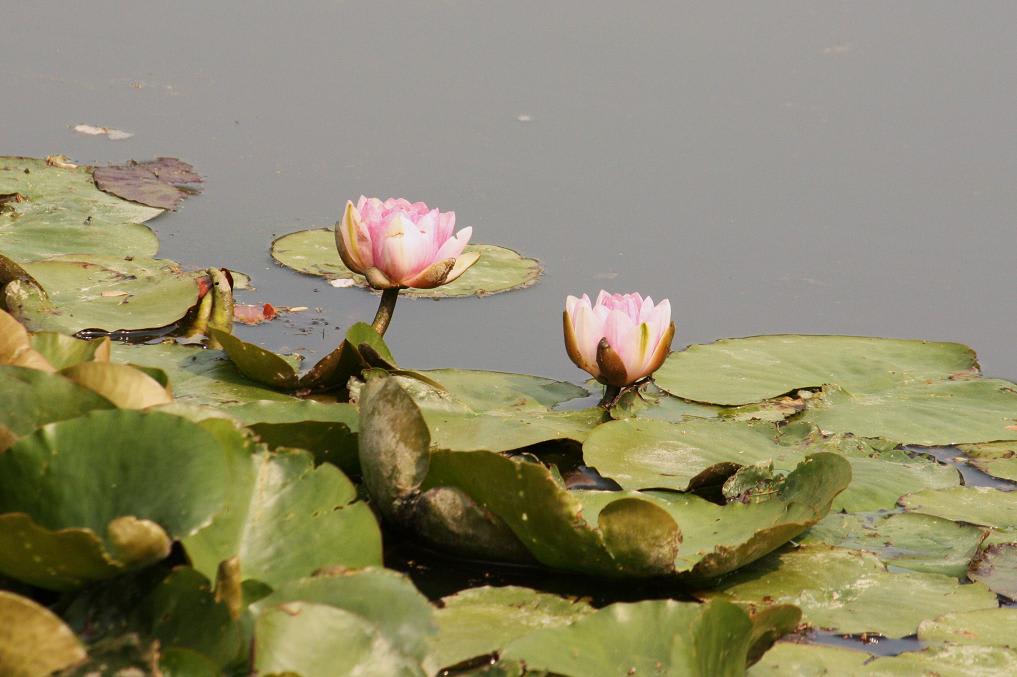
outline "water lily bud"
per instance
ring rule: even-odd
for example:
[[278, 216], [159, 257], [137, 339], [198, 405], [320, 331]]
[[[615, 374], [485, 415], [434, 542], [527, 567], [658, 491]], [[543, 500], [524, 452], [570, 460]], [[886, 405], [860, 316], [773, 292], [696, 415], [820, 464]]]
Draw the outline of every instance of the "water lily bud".
[[431, 209], [423, 202], [411, 203], [403, 198], [383, 200], [361, 196], [356, 206], [348, 200], [342, 219], [335, 226], [335, 240], [342, 261], [349, 269], [366, 277], [369, 284], [376, 289], [431, 288], [452, 282], [477, 261], [479, 253], [463, 253], [472, 233], [472, 227], [464, 228], [454, 235], [455, 213]]
[[620, 387], [628, 386], [651, 375], [663, 362], [669, 351], [675, 328], [671, 318], [670, 302], [666, 299], [655, 305], [650, 297], [643, 298], [640, 294], [610, 294], [602, 290], [594, 305], [585, 293], [581, 298], [568, 295], [563, 318], [566, 349], [573, 362], [603, 384]]

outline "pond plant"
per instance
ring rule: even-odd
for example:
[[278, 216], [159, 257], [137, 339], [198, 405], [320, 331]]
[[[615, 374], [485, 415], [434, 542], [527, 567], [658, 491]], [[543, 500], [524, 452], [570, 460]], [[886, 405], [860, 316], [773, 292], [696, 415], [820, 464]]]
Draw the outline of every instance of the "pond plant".
[[443, 299], [499, 293], [535, 284], [541, 264], [504, 247], [471, 243], [471, 228], [455, 231], [455, 215], [402, 199], [349, 201], [335, 228], [292, 232], [271, 244], [279, 265], [382, 295], [374, 322], [353, 323], [338, 346], [311, 367], [233, 336], [237, 295], [245, 293], [246, 275], [214, 266], [191, 269], [157, 256], [158, 238], [146, 222], [191, 198], [201, 178], [188, 164], [168, 158], [107, 168], [77, 167], [65, 158], [0, 158], [0, 675], [166, 674], [171, 675], [523, 675], [1014, 674], [1017, 670], [1017, 384], [981, 375], [973, 350], [955, 343], [845, 336], [774, 335], [722, 340], [670, 352], [675, 331], [670, 304], [632, 293], [567, 298], [563, 316], [565, 353], [604, 390], [524, 374], [458, 369], [415, 370], [399, 363], [385, 343], [398, 295]]

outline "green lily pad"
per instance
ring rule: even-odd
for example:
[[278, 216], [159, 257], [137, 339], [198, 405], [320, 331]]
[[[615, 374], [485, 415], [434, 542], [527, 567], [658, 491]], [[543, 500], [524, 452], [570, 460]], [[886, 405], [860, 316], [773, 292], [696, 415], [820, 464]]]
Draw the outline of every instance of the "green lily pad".
[[89, 254], [146, 257], [155, 256], [159, 241], [149, 228], [141, 223], [161, 214], [162, 210], [142, 206], [108, 195], [97, 189], [88, 168], [71, 169], [48, 166], [45, 160], [26, 158], [0, 157], [0, 194], [19, 194], [26, 198], [13, 204], [14, 209], [0, 213], [0, 252], [19, 263], [68, 254]]
[[173, 261], [141, 258], [129, 260], [117, 256], [85, 255], [74, 254], [23, 264], [46, 292], [45, 296], [33, 284], [16, 281], [8, 284], [5, 291], [7, 308], [33, 331], [52, 331], [73, 334], [85, 329], [108, 331], [146, 329], [164, 327], [180, 320], [198, 300], [199, 286], [195, 274], [183, 272]]
[[83, 660], [87, 654], [80, 641], [61, 619], [46, 608], [27, 598], [10, 592], [0, 590], [0, 665], [5, 675], [22, 676], [48, 675]]
[[297, 398], [254, 382], [242, 375], [222, 351], [206, 349], [169, 342], [147, 345], [136, 345], [113, 342], [111, 360], [116, 362], [161, 369], [168, 375], [176, 402], [185, 404], [218, 406], [243, 404], [248, 402], [268, 400], [286, 402], [301, 402]]
[[924, 457], [911, 457], [903, 451], [884, 451], [865, 456], [846, 456], [852, 468], [853, 478], [851, 486], [834, 501], [833, 510], [845, 510], [851, 512], [864, 512], [893, 509], [900, 497], [904, 494], [929, 488], [933, 489], [955, 487], [960, 484], [961, 478], [956, 468]]
[[785, 677], [789, 675], [819, 677], [862, 673], [862, 667], [871, 657], [869, 653], [839, 647], [788, 642], [778, 642], [754, 665], [747, 672], [748, 677]]
[[18, 366], [0, 365], [0, 424], [16, 435], [26, 435], [36, 428], [48, 423], [74, 418], [93, 410], [115, 408], [109, 400], [61, 375]]
[[538, 630], [508, 644], [502, 654], [505, 659], [524, 661], [528, 670], [589, 677], [627, 675], [663, 675], [670, 674], [709, 677], [743, 675], [752, 641], [753, 625], [747, 613], [738, 607], [720, 600], [703, 605], [665, 600], [654, 600], [634, 603], [619, 603], [608, 606], [567, 626]]
[[[425, 298], [484, 296], [531, 286], [540, 276], [542, 269], [538, 260], [525, 257], [510, 249], [493, 245], [471, 244], [464, 251], [480, 253], [480, 259], [458, 279], [448, 284], [432, 289], [405, 289], [400, 295]], [[361, 275], [352, 272], [343, 264], [338, 254], [333, 229], [314, 229], [291, 233], [278, 238], [272, 243], [271, 254], [278, 263], [302, 273], [323, 277], [329, 280], [351, 280], [356, 286], [367, 287], [366, 279]]]
[[625, 391], [610, 409], [610, 416], [617, 420], [636, 418], [654, 419], [678, 423], [691, 417], [704, 418], [714, 418], [724, 409], [718, 406], [693, 402], [672, 396], [656, 387], [651, 381], [636, 388]]
[[[418, 407], [393, 378], [370, 379], [361, 396], [360, 457], [366, 485], [379, 509], [388, 519], [414, 524], [422, 536], [442, 545], [468, 549], [474, 555], [477, 542], [492, 542], [499, 553], [512, 552], [520, 543], [539, 561], [551, 567], [614, 576], [643, 576], [683, 572], [693, 578], [720, 575], [777, 547], [823, 517], [834, 497], [850, 482], [848, 465], [833, 453], [808, 457], [787, 479], [784, 490], [772, 500], [758, 504], [718, 506], [694, 495], [675, 497], [665, 493], [568, 492], [553, 471], [538, 463], [484, 451], [430, 450], [430, 435]], [[437, 507], [425, 499], [435, 490], [447, 490], [468, 498], [484, 530], [472, 535], [459, 513], [426, 516]], [[443, 529], [461, 535], [455, 540], [429, 529]], [[515, 538], [508, 536], [502, 526], [507, 526]]]
[[926, 515], [910, 513], [884, 515], [876, 514], [848, 514], [838, 513], [829, 515], [802, 535], [797, 541], [802, 544], [827, 544], [845, 548], [865, 550], [875, 553], [883, 562], [896, 567], [922, 572], [942, 574], [959, 578], [964, 576], [973, 557], [977, 554], [979, 545], [986, 536], [986, 531], [980, 528]]
[[243, 661], [245, 644], [240, 624], [233, 619], [226, 605], [216, 600], [208, 579], [193, 569], [185, 567], [177, 567], [139, 604], [138, 614], [147, 634], [160, 641], [160, 649], [183, 649], [199, 654], [221, 671], [224, 667]]
[[898, 675], [902, 676], [927, 675], [938, 677], [967, 677], [974, 675], [1005, 677], [1017, 673], [1017, 651], [998, 647], [967, 645], [946, 645], [938, 647], [931, 647], [919, 651], [905, 652], [897, 655], [877, 658], [865, 666], [864, 674], [877, 677]]
[[1000, 441], [987, 443], [970, 445], [960, 445], [960, 449], [969, 459], [969, 464], [988, 474], [1001, 479], [1017, 482], [1017, 442], [1011, 441]]
[[850, 432], [858, 435], [898, 440], [908, 444], [928, 446], [943, 446], [969, 442], [984, 442], [1000, 440], [1017, 440], [1017, 385], [1006, 381], [987, 379], [968, 380], [963, 379], [913, 383], [880, 392], [853, 393], [837, 388], [825, 389], [822, 396], [811, 399], [801, 420], [815, 424], [825, 432], [834, 433]]
[[313, 454], [317, 463], [331, 462], [347, 473], [359, 473], [357, 432], [360, 413], [352, 405], [317, 402], [312, 400], [291, 399], [254, 401], [224, 408], [222, 411], [242, 422], [272, 449], [287, 447], [307, 450]]
[[535, 630], [564, 626], [593, 613], [593, 607], [580, 600], [573, 600], [517, 586], [485, 587], [467, 589], [442, 599], [441, 606], [435, 615], [438, 627], [426, 665], [430, 674], [473, 658], [498, 652], [508, 643]]
[[[573, 440], [581, 442], [605, 417], [604, 410], [598, 407], [575, 410], [554, 410], [555, 405], [589, 395], [585, 390], [574, 385], [537, 376], [472, 370], [438, 369], [416, 372], [417, 377], [395, 376], [400, 386], [409, 394], [420, 409], [429, 428], [432, 447], [450, 450], [472, 450], [507, 451], [555, 440]], [[423, 380], [419, 376], [431, 381], [434, 385]]]
[[844, 336], [770, 335], [736, 339], [727, 339], [704, 345], [693, 345], [683, 351], [672, 353], [653, 377], [657, 385], [673, 395], [694, 401], [726, 405], [740, 405], [763, 401], [800, 389], [837, 385], [852, 393], [871, 393], [902, 385], [931, 379], [940, 380], [957, 373], [977, 370], [977, 363], [972, 349], [959, 344], [909, 340]]
[[144, 566], [169, 555], [170, 540], [187, 536], [207, 524], [224, 506], [227, 459], [216, 438], [195, 423], [162, 413], [115, 410], [95, 411], [78, 418], [50, 424], [17, 442], [0, 457], [0, 572], [44, 588], [69, 589], [96, 578], [108, 577], [126, 568]]
[[210, 328], [211, 335], [222, 347], [240, 373], [252, 381], [282, 390], [295, 388], [298, 381], [296, 366], [285, 358], [255, 344], [243, 341], [227, 332]]
[[773, 460], [777, 467], [795, 466], [802, 456], [794, 451], [777, 444], [778, 431], [771, 423], [751, 423], [692, 418], [678, 423], [649, 419], [631, 419], [611, 422], [600, 426], [587, 438], [583, 446], [583, 456], [587, 465], [594, 467], [603, 475], [614, 480], [627, 489], [665, 488], [681, 491], [688, 489], [690, 482], [708, 468], [721, 463], [735, 463], [739, 465], [752, 465], [761, 461]]
[[242, 577], [261, 581], [271, 586], [308, 575], [325, 566], [363, 566], [381, 563], [381, 535], [371, 510], [357, 499], [356, 488], [339, 470], [329, 464], [314, 467], [312, 455], [298, 450], [280, 450], [274, 453], [244, 454], [244, 441], [236, 439], [239, 434], [228, 421], [209, 420], [204, 425], [216, 428], [219, 435], [236, 440], [225, 513], [216, 517], [210, 525], [183, 539], [184, 547], [195, 569], [213, 578], [220, 562], [235, 556], [239, 558]]
[[971, 564], [968, 575], [971, 580], [982, 582], [994, 592], [1013, 601], [1017, 601], [1017, 544], [997, 544], [985, 548]]
[[394, 571], [376, 566], [358, 570], [337, 568], [317, 574], [313, 577], [292, 580], [280, 586], [276, 591], [252, 605], [252, 611], [256, 616], [267, 609], [296, 602], [310, 602], [331, 606], [354, 614], [370, 622], [402, 653], [418, 662], [423, 660], [429, 648], [429, 641], [436, 631], [433, 619], [433, 609], [428, 601], [413, 585], [407, 577]]
[[964, 487], [925, 490], [902, 496], [899, 503], [907, 511], [937, 516], [942, 518], [1000, 529], [1017, 529], [1017, 492], [1006, 492], [986, 487]]
[[107, 336], [90, 340], [84, 340], [53, 332], [42, 332], [32, 335], [30, 339], [32, 347], [46, 358], [55, 369], [60, 370], [85, 362], [109, 360], [111, 342]]
[[763, 606], [771, 604], [793, 604], [802, 608], [804, 621], [814, 627], [846, 634], [879, 634], [892, 638], [900, 638], [915, 633], [920, 622], [950, 612], [992, 608], [997, 606], [996, 596], [982, 584], [959, 584], [955, 578], [935, 574], [912, 572], [890, 573], [876, 555], [867, 552], [819, 545], [812, 545], [773, 554], [732, 574], [715, 590], [703, 593], [706, 598], [722, 597], [735, 601]]
[[380, 628], [362, 616], [331, 605], [301, 601], [296, 601], [261, 609], [255, 624], [255, 640], [257, 649], [253, 664], [259, 675], [299, 674], [309, 677], [332, 675], [396, 675], [412, 677], [425, 675], [418, 660], [405, 654]]
[[971, 644], [985, 646], [996, 646], [1017, 649], [1017, 608], [999, 608], [947, 614], [932, 620], [923, 621], [918, 630], [918, 638], [926, 643]]

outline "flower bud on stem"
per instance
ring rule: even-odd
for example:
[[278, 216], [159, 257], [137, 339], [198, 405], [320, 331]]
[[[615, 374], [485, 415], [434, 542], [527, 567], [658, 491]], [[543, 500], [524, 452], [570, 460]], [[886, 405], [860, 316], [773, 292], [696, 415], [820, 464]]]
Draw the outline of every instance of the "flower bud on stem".
[[383, 290], [379, 306], [375, 317], [372, 324], [373, 328], [377, 331], [380, 336], [384, 336], [392, 317], [400, 289], [397, 287]]

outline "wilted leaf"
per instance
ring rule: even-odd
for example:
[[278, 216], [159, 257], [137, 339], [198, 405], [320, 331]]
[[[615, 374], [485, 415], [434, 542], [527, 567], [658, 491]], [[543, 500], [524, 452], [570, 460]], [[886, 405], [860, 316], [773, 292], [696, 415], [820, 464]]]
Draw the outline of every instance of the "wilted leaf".
[[29, 677], [48, 675], [83, 660], [86, 656], [83, 646], [70, 629], [55, 615], [44, 607], [25, 597], [0, 590], [0, 668], [4, 674], [13, 677]]

